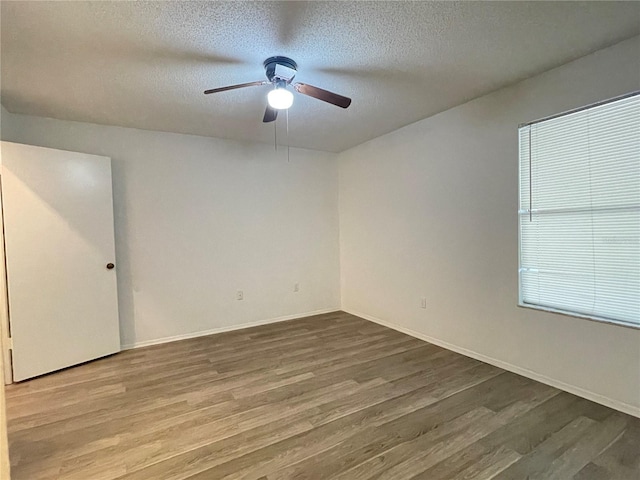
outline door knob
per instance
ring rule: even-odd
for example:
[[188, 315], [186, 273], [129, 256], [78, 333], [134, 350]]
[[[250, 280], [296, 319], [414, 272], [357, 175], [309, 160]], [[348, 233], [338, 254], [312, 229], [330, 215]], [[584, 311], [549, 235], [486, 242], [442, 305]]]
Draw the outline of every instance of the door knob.
[[114, 268], [116, 266], [112, 263], [108, 263], [106, 266], [106, 268], [110, 270]]

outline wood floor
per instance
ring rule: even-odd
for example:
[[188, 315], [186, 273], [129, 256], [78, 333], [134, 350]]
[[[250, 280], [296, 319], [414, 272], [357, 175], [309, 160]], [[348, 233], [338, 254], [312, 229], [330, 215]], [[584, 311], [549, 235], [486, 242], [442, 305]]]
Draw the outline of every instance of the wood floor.
[[339, 312], [260, 327], [133, 350], [7, 388], [10, 449], [13, 480], [75, 479], [79, 480], [124, 479], [130, 480], [305, 479], [357, 480], [362, 479], [506, 479], [617, 479], [640, 479], [640, 420], [525, 378], [429, 344], [347, 314]]

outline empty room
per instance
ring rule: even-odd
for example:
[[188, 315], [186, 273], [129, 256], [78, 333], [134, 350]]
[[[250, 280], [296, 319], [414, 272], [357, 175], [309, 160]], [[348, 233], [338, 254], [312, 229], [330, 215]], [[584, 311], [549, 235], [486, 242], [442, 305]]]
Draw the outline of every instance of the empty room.
[[638, 480], [640, 476], [640, 2], [446, 1], [1, 1], [0, 13], [0, 480], [526, 480]]

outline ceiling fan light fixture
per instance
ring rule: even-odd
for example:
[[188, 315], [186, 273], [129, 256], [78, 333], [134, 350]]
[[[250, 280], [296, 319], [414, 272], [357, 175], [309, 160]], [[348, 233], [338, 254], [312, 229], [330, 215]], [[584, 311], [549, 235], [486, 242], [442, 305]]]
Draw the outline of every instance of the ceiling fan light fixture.
[[273, 89], [267, 95], [268, 104], [263, 117], [263, 123], [274, 122], [277, 118], [279, 110], [285, 110], [293, 106], [294, 94], [286, 88], [289, 86], [299, 94], [314, 98], [342, 108], [349, 108], [352, 99], [305, 83], [298, 82], [292, 83], [297, 71], [297, 63], [288, 57], [276, 56], [267, 58], [263, 63], [267, 80], [257, 81], [205, 90], [203, 94], [211, 94], [253, 86], [272, 85]]
[[283, 87], [279, 88], [277, 87], [270, 91], [267, 96], [268, 104], [273, 108], [279, 110], [287, 109], [291, 107], [293, 103], [294, 97], [290, 91]]

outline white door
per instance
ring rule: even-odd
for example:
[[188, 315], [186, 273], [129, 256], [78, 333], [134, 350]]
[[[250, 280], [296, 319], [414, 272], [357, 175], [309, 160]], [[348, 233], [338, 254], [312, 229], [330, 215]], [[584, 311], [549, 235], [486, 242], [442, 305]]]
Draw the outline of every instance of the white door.
[[0, 160], [2, 167], [0, 178], [2, 191], [10, 327], [13, 347], [13, 373], [16, 382], [116, 352], [120, 349], [115, 263], [111, 173], [110, 158], [6, 142], [2, 142]]

